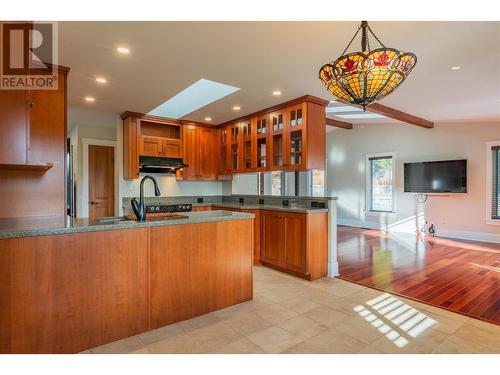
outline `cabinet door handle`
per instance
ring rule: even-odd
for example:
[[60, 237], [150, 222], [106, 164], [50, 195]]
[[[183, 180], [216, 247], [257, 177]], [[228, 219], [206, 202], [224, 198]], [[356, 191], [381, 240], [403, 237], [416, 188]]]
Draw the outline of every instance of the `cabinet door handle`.
[[34, 107], [34, 103], [31, 101], [26, 101], [26, 103], [29, 109], [33, 109]]
[[90, 205], [97, 205], [98, 203], [92, 200], [92, 201], [89, 202]]

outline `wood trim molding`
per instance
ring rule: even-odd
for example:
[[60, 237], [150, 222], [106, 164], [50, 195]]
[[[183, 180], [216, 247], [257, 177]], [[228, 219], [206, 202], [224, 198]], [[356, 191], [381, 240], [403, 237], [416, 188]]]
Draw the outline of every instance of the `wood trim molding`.
[[184, 126], [189, 126], [202, 127], [216, 129], [218, 128], [217, 125], [213, 125], [205, 123], [194, 121], [184, 120], [180, 120], [181, 124]]
[[352, 129], [354, 124], [346, 122], [333, 119], [329, 118], [325, 118], [326, 125], [328, 125], [345, 129]]
[[412, 115], [389, 107], [383, 105], [378, 103], [374, 103], [367, 106], [367, 110], [370, 112], [379, 114], [384, 115], [390, 118], [425, 128], [434, 128], [434, 123], [429, 121]]
[[181, 125], [182, 121], [180, 120], [164, 117], [145, 114], [137, 112], [129, 111], [124, 111], [120, 116], [122, 120], [124, 120], [129, 117], [137, 117], [141, 119], [139, 120], [144, 120], [154, 122], [162, 123], [172, 125]]
[[283, 109], [290, 106], [296, 105], [303, 102], [308, 102], [315, 103], [321, 105], [325, 107], [328, 105], [329, 101], [313, 96], [309, 95], [305, 95], [298, 98], [293, 99], [286, 102], [275, 105], [261, 110], [238, 118], [233, 119], [217, 125], [217, 127], [224, 127], [234, 123], [248, 120], [254, 117], [258, 117], [275, 111]]

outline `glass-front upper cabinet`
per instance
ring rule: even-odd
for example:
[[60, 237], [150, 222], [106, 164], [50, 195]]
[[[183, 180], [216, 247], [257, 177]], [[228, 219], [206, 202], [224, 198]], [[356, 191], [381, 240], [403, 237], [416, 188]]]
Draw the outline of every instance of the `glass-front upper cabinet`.
[[280, 134], [273, 134], [272, 139], [272, 157], [273, 167], [279, 167], [284, 165], [284, 134], [282, 133]]
[[288, 164], [292, 167], [300, 167], [303, 162], [303, 145], [305, 124], [304, 117], [304, 103], [299, 105], [290, 107], [287, 111], [287, 124], [286, 128], [288, 136], [287, 148], [288, 146], [287, 155], [290, 159]]
[[271, 114], [271, 120], [272, 132], [276, 132], [280, 131], [284, 129], [284, 113], [283, 111], [279, 111]]
[[248, 139], [252, 137], [252, 122], [250, 121], [246, 121], [242, 123], [241, 124], [241, 128], [243, 135], [244, 139]]
[[220, 129], [220, 168], [221, 172], [223, 172], [227, 171], [228, 166], [227, 161], [227, 140], [228, 132], [227, 128], [223, 127], [225, 128]]
[[270, 148], [271, 150], [271, 168], [276, 168], [281, 167], [285, 165], [285, 111], [277, 111], [270, 114], [271, 132], [270, 140], [271, 142]]
[[259, 137], [261, 138], [257, 138], [257, 168], [266, 168], [267, 166], [267, 138], [265, 137]]
[[240, 133], [240, 124], [236, 124], [229, 127], [230, 145], [229, 150], [230, 148], [230, 169], [234, 171], [239, 169], [240, 165], [240, 141], [239, 137]]
[[250, 169], [254, 168], [252, 155], [253, 155], [252, 149], [253, 141], [253, 124], [251, 120], [240, 123], [243, 140], [243, 169]]
[[257, 119], [256, 123], [257, 127], [257, 136], [261, 135], [265, 135], [268, 132], [269, 118], [268, 116], [262, 116], [258, 118]]
[[268, 167], [268, 148], [269, 146], [268, 141], [268, 137], [270, 120], [270, 116], [268, 114], [256, 118], [255, 123], [256, 124], [255, 147], [257, 148], [256, 153], [256, 165], [257, 169], [264, 169]]

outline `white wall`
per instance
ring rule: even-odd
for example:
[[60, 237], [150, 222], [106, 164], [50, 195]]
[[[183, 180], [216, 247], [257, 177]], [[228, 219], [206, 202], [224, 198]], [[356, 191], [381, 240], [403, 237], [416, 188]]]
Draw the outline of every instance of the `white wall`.
[[[396, 231], [413, 232], [422, 225], [426, 220], [435, 224], [438, 236], [494, 241], [500, 242], [500, 226], [486, 225], [486, 185], [485, 181], [486, 159], [485, 141], [500, 140], [500, 123], [455, 123], [453, 124], [436, 124], [433, 129], [425, 129], [415, 126], [403, 124], [389, 124], [355, 125], [352, 130], [339, 129], [327, 134], [327, 183], [328, 195], [338, 196], [338, 216], [340, 224], [377, 228], [388, 228]], [[413, 193], [403, 193], [403, 163], [408, 162], [455, 159], [468, 158], [468, 193], [445, 196], [430, 196], [426, 205], [417, 204]], [[365, 157], [367, 153], [396, 152], [396, 214], [366, 215], [365, 182]]]
[[231, 193], [235, 195], [259, 195], [258, 186], [258, 179], [259, 175], [256, 173], [242, 173], [240, 174], [234, 174], [231, 184]]

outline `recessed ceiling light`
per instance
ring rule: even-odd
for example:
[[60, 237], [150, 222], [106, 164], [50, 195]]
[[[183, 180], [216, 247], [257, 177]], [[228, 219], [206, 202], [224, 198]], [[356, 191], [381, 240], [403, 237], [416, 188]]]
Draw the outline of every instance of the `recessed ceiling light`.
[[233, 106], [233, 110], [238, 111], [242, 108], [239, 106]]
[[278, 91], [273, 91], [272, 95], [273, 94], [275, 96], [280, 96], [281, 95], [281, 91], [276, 90]]
[[121, 46], [122, 47], [117, 47], [116, 50], [118, 53], [123, 54], [129, 54], [130, 52], [129, 48]]
[[462, 68], [459, 66], [452, 66], [451, 69], [454, 70], [459, 70]]
[[88, 96], [84, 98], [86, 100], [84, 101], [91, 102], [95, 102], [95, 98], [93, 97]]
[[205, 117], [205, 119], [203, 120], [208, 121], [212, 121], [212, 118], [210, 117]]
[[102, 77], [96, 77], [95, 80], [96, 82], [104, 84], [105, 83], [107, 83], [107, 79]]

